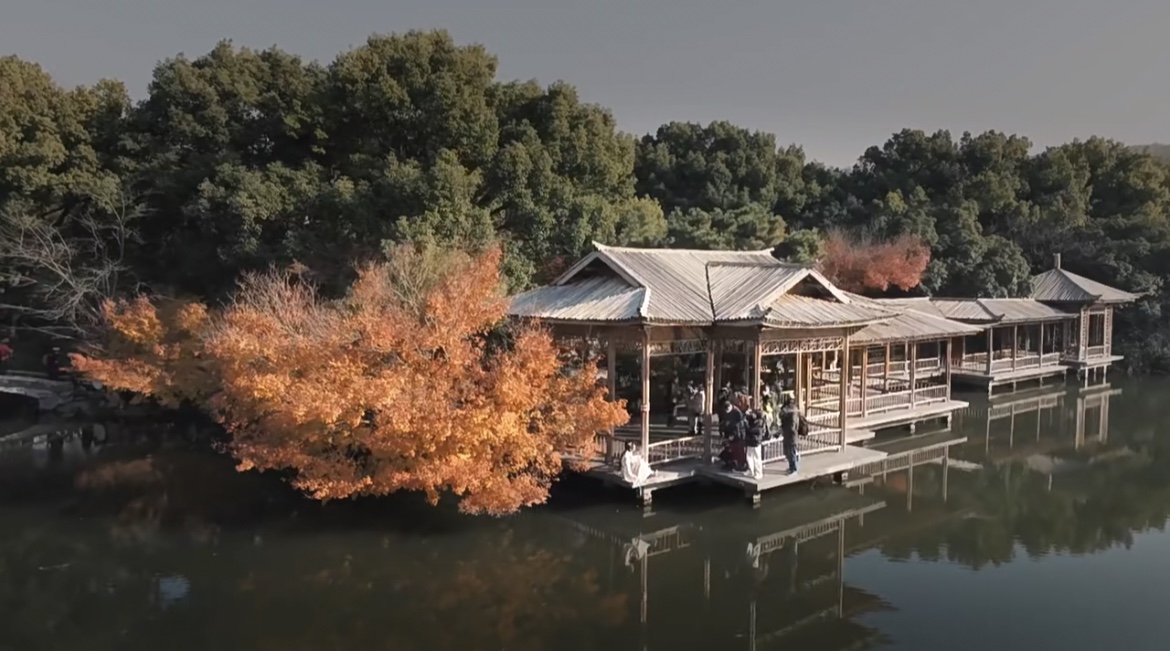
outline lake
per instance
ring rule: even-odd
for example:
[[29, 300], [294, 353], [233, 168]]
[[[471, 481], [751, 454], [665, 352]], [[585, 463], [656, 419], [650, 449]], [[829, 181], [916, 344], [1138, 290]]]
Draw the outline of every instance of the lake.
[[[1170, 437], [1162, 429], [1170, 412], [1169, 381], [1115, 378], [1111, 385], [1084, 390], [1064, 387], [997, 397], [963, 396], [972, 406], [956, 416], [945, 463], [935, 455], [919, 455], [914, 466], [853, 480], [850, 486], [805, 485], [766, 494], [756, 510], [734, 491], [689, 486], [656, 494], [653, 514], [584, 480], [560, 485], [550, 505], [509, 519], [473, 519], [405, 497], [322, 506], [301, 500], [272, 478], [235, 474], [229, 462], [177, 442], [110, 446], [49, 460], [44, 450], [21, 450], [0, 460], [0, 651], [280, 650], [331, 651], [655, 649], [901, 649], [911, 651], [1161, 650], [1170, 645], [1170, 536], [1164, 531], [1170, 508]], [[922, 431], [914, 441], [943, 441], [948, 435]]]

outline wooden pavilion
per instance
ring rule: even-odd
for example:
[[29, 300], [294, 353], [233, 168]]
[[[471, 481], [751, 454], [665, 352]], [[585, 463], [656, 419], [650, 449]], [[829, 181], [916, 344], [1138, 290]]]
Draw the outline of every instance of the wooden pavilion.
[[[596, 249], [550, 284], [514, 297], [509, 312], [515, 318], [540, 320], [561, 340], [604, 358], [610, 396], [627, 398], [639, 417], [635, 429], [598, 435], [598, 457], [612, 464], [620, 454], [617, 444], [620, 439], [640, 441], [644, 456], [654, 465], [697, 459], [699, 466], [662, 473], [661, 482], [684, 482], [698, 475], [712, 460], [713, 404], [719, 385], [739, 386], [758, 405], [764, 384], [792, 395], [813, 426], [802, 453], [837, 452], [857, 463], [874, 462], [877, 453], [861, 454], [853, 444], [872, 437], [872, 430], [893, 419], [912, 418], [914, 410], [931, 404], [955, 408], [950, 391], [950, 338], [978, 333], [982, 329], [928, 313], [866, 299], [844, 292], [811, 267], [782, 262], [767, 251], [742, 252], [620, 248], [596, 245]], [[704, 435], [694, 435], [670, 422], [676, 401], [667, 381], [651, 385], [656, 360], [677, 357], [701, 357], [701, 365], [684, 367], [706, 394]], [[619, 381], [619, 357], [635, 355], [639, 387], [624, 393]], [[764, 444], [764, 463], [782, 458], [777, 441]], [[779, 477], [764, 479], [761, 489], [788, 482]]]
[[957, 338], [952, 374], [957, 383], [985, 387], [989, 394], [998, 386], [1009, 385], [1014, 388], [1018, 383], [1064, 376], [1071, 368], [1087, 380], [1090, 374], [1103, 371], [1122, 358], [1112, 352], [1113, 310], [1139, 299], [1137, 295], [1107, 286], [1063, 269], [1058, 254], [1053, 268], [1032, 278], [1032, 296], [1028, 298], [923, 298], [882, 300], [879, 304], [891, 304], [979, 327], [978, 333]]

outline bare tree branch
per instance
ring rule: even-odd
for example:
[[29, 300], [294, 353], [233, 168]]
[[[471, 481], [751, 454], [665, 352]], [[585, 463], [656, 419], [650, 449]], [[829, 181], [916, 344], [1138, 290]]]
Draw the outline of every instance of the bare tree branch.
[[86, 209], [73, 214], [59, 213], [39, 216], [19, 215], [0, 217], [0, 311], [20, 318], [34, 329], [57, 336], [81, 336], [100, 323], [102, 301], [117, 297], [128, 270], [125, 260], [128, 244], [139, 241], [134, 222], [142, 215], [135, 204], [124, 193], [110, 210]]

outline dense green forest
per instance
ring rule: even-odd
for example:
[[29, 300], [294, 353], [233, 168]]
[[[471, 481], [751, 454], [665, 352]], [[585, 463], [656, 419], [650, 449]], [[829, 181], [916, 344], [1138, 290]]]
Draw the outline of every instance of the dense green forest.
[[1015, 296], [1026, 293], [1030, 274], [1047, 268], [1058, 251], [1068, 269], [1149, 297], [1118, 319], [1119, 346], [1137, 370], [1170, 370], [1170, 320], [1163, 314], [1170, 255], [1170, 167], [1141, 149], [1094, 137], [1034, 153], [1027, 137], [991, 131], [976, 135], [906, 129], [861, 153], [856, 165], [842, 170], [811, 161], [797, 146], [779, 146], [777, 136], [729, 124], [668, 123], [642, 138], [621, 133], [606, 108], [582, 102], [571, 84], [499, 81], [496, 60], [480, 45], [459, 45], [442, 31], [376, 36], [328, 63], [309, 62], [278, 49], [251, 51], [222, 43], [200, 58], [175, 57], [158, 63], [146, 97], [134, 103], [118, 81], [64, 90], [36, 64], [14, 57], [0, 58], [0, 300], [6, 323], [65, 329], [93, 321], [96, 298], [146, 290], [214, 298], [228, 294], [242, 270], [292, 264], [327, 288], [341, 286], [357, 260], [378, 256], [387, 243], [408, 240], [504, 243], [508, 276], [516, 289], [540, 281], [588, 250], [592, 239], [612, 244], [717, 248], [777, 247], [781, 254], [810, 259], [827, 231], [841, 229], [879, 238], [913, 234], [931, 245], [932, 259], [920, 290], [935, 295]]

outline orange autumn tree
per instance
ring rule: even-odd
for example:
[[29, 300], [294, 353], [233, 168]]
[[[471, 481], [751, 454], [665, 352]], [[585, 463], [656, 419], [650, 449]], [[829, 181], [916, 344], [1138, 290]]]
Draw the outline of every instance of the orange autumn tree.
[[[624, 423], [628, 417], [622, 404], [609, 402], [590, 371], [565, 373], [557, 346], [546, 331], [532, 324], [510, 327], [506, 337], [485, 335], [504, 321], [507, 302], [501, 290], [500, 251], [494, 248], [477, 255], [400, 246], [386, 263], [363, 267], [345, 299], [329, 301], [287, 274], [271, 273], [246, 277], [232, 303], [211, 318], [203, 330], [201, 358], [210, 366], [220, 386], [206, 405], [233, 436], [229, 447], [242, 469], [292, 469], [294, 484], [317, 499], [386, 494], [400, 490], [424, 491], [433, 502], [445, 491], [461, 496], [460, 506], [465, 512], [500, 514], [545, 501], [552, 480], [562, 470], [562, 455], [588, 448], [595, 433]], [[119, 380], [143, 363], [140, 356], [123, 361], [109, 356], [89, 368], [94, 378], [120, 389]], [[158, 375], [181, 379], [176, 373]]]
[[187, 400], [201, 402], [210, 398], [219, 388], [218, 380], [204, 353], [204, 338], [210, 323], [209, 311], [201, 304], [172, 299], [149, 300], [143, 296], [129, 301], [107, 302], [102, 305], [103, 319], [107, 326], [103, 346], [91, 348], [86, 355], [71, 354], [72, 364], [77, 371], [114, 389], [133, 392], [136, 396], [153, 398], [165, 406], [174, 407]]
[[909, 290], [919, 285], [930, 260], [930, 249], [921, 239], [911, 235], [903, 235], [888, 241], [879, 241], [863, 236], [853, 235], [837, 230], [829, 233], [823, 244], [818, 269], [835, 284], [845, 290], [857, 293], [884, 292], [892, 286], [904, 290]]

